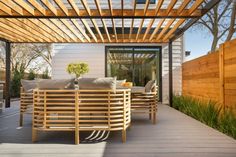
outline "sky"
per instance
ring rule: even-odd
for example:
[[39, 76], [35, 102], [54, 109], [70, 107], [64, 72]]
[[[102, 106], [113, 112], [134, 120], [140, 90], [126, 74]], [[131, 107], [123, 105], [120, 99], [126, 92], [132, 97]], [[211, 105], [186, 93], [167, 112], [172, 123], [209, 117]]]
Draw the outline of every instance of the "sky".
[[187, 60], [191, 60], [207, 54], [211, 49], [211, 45], [212, 39], [211, 35], [205, 31], [201, 30], [196, 30], [190, 29], [186, 31], [184, 35], [185, 45], [185, 51], [191, 51], [190, 57], [189, 55], [186, 59]]

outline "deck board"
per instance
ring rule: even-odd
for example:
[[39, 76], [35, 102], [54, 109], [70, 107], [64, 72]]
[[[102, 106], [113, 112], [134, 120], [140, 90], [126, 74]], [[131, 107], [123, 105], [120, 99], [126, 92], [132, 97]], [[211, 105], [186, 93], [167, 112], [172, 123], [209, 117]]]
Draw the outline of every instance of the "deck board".
[[[23, 128], [18, 128], [18, 121], [19, 115], [17, 102], [15, 102], [13, 107], [0, 115], [0, 157], [24, 156], [29, 157], [56, 156], [60, 157], [64, 156], [73, 157], [104, 157], [108, 156], [117, 157], [123, 156], [132, 157], [140, 157], [147, 156], [154, 157], [158, 156], [167, 157], [175, 156], [188, 157], [198, 156], [203, 157], [220, 157], [224, 156], [229, 157], [236, 157], [236, 140], [221, 133], [185, 115], [166, 105], [159, 105], [158, 118], [157, 124], [153, 125], [148, 119], [148, 116], [138, 115], [134, 115], [132, 119], [132, 126], [127, 133], [127, 141], [124, 145], [121, 141], [121, 132], [116, 132], [112, 133], [106, 142], [94, 143], [89, 144], [85, 143], [74, 145], [74, 136], [72, 132], [60, 132], [40, 133], [39, 140], [36, 144], [31, 142], [31, 115], [26, 115], [25, 123]], [[84, 137], [87, 133], [83, 133]]]

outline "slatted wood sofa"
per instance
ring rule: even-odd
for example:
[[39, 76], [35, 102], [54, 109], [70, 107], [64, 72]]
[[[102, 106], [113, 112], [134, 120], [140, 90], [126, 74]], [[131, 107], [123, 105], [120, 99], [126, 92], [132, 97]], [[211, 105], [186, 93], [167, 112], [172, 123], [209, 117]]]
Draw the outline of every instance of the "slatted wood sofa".
[[33, 102], [34, 106], [33, 115], [32, 141], [37, 141], [37, 131], [71, 131], [75, 132], [75, 143], [78, 144], [79, 142], [79, 131], [107, 130], [108, 131], [122, 131], [122, 141], [125, 142], [126, 140], [126, 129], [129, 127], [131, 119], [130, 102], [130, 89], [119, 89], [114, 91], [112, 90], [34, 90], [33, 97]]
[[148, 82], [146, 86], [150, 83], [151, 84], [152, 84], [147, 91], [147, 87], [138, 87], [142, 90], [137, 91], [139, 92], [133, 91], [131, 93], [131, 110], [132, 114], [139, 113], [143, 114], [147, 114], [149, 115], [149, 119], [151, 120], [153, 124], [156, 124], [157, 106], [157, 96], [158, 86], [157, 88], [156, 83], [154, 80], [150, 80], [152, 81]]
[[20, 98], [20, 113], [19, 126], [23, 126], [23, 121], [25, 113], [26, 114], [32, 114], [33, 102], [33, 92], [27, 92], [24, 90], [25, 89], [21, 87]]

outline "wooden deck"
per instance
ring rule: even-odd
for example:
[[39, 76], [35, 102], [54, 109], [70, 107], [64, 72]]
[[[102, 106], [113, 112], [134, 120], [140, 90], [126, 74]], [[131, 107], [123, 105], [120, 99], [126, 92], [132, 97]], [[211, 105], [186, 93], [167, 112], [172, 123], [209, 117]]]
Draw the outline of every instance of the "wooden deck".
[[127, 133], [127, 142], [123, 144], [121, 141], [121, 132], [113, 132], [106, 142], [75, 145], [74, 146], [73, 133], [69, 132], [58, 132], [42, 133], [39, 138], [39, 142], [35, 143], [31, 143], [31, 117], [27, 116], [24, 127], [22, 128], [18, 128], [18, 123], [19, 113], [17, 112], [18, 108], [18, 102], [14, 102], [11, 109], [9, 109], [0, 115], [0, 156], [3, 157], [23, 156], [30, 157], [48, 156], [87, 157], [104, 157], [108, 156], [117, 157], [123, 156], [132, 157], [139, 157], [149, 156], [153, 157], [157, 156], [168, 157], [174, 156], [189, 157], [195, 156], [208, 157], [236, 157], [236, 140], [233, 139], [177, 111], [176, 110], [165, 105], [159, 105], [158, 120], [156, 125], [151, 124], [151, 121], [148, 120], [148, 116], [133, 116], [132, 127]]

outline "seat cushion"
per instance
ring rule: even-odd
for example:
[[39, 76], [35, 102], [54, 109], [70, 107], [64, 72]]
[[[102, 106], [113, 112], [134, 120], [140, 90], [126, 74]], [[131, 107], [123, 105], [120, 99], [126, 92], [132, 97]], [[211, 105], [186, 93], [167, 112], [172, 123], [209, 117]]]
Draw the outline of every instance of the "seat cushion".
[[39, 80], [38, 81], [38, 88], [41, 89], [73, 89], [73, 87], [74, 79], [41, 79]]
[[106, 77], [108, 78], [79, 78], [78, 81], [79, 89], [85, 89], [83, 90], [87, 89], [89, 90], [98, 89], [115, 90], [116, 88], [116, 78]]
[[137, 86], [133, 86], [131, 89], [131, 93], [145, 93], [145, 87]]
[[24, 92], [29, 93], [33, 91], [33, 89], [34, 89], [38, 87], [38, 80], [27, 80], [21, 79], [21, 84], [23, 88]]
[[151, 92], [154, 87], [155, 89], [156, 81], [154, 80], [150, 80], [150, 82], [149, 80], [145, 86], [145, 92]]

